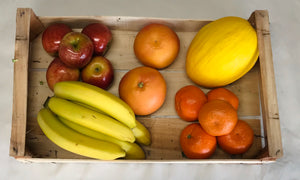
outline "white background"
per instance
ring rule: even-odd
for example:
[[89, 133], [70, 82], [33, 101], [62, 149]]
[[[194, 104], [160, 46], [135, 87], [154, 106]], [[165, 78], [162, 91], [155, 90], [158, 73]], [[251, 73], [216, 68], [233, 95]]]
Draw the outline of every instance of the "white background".
[[[212, 0], [208, 1], [192, 0], [157, 0], [153, 1], [131, 0], [124, 1], [120, 0], [95, 0], [91, 1], [77, 0], [53, 0], [49, 1], [37, 0], [0, 0], [0, 25], [1, 33], [0, 47], [1, 51], [0, 66], [0, 111], [1, 116], [0, 123], [0, 179], [101, 179], [216, 179], [300, 179], [300, 142], [299, 138], [300, 126], [300, 65], [300, 0], [268, 0], [258, 0], [250, 1], [236, 0], [222, 1]], [[196, 164], [99, 164], [85, 164], [21, 163], [8, 156], [11, 126], [13, 77], [13, 64], [11, 60], [14, 56], [15, 30], [15, 16], [17, 7], [31, 7], [38, 16], [74, 16], [78, 15], [89, 16], [96, 15], [157, 17], [170, 18], [201, 19], [207, 19], [211, 20], [230, 15], [248, 18], [254, 10], [267, 9], [269, 13], [275, 75], [276, 80], [284, 155], [277, 163], [258, 165], [236, 165], [206, 164], [202, 165]]]

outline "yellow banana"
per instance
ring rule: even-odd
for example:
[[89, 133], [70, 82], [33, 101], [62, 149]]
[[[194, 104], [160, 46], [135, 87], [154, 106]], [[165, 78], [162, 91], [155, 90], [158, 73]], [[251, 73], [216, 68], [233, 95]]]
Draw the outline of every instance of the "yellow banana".
[[125, 159], [145, 159], [145, 154], [141, 147], [137, 144], [124, 141], [121, 141], [115, 138], [111, 137], [99, 132], [84, 127], [65, 119], [61, 117], [58, 118], [64, 123], [64, 124], [78, 132], [91, 137], [94, 138], [105, 141], [111, 142], [116, 144], [120, 146], [126, 153]]
[[132, 129], [132, 131], [135, 137], [137, 142], [144, 145], [150, 145], [151, 143], [151, 136], [147, 128], [137, 120], [136, 121], [136, 125], [137, 123], [136, 127]]
[[77, 81], [64, 81], [55, 84], [54, 88], [54, 92], [55, 96], [70, 100], [75, 101], [86, 104], [102, 111], [106, 114], [125, 124], [130, 128], [134, 128], [136, 125], [135, 119], [135, 115], [133, 111], [128, 104], [127, 104], [122, 100], [116, 96], [107, 91], [95, 86], [83, 82]]
[[88, 157], [93, 158], [105, 160], [111, 160], [123, 157], [125, 156], [125, 152], [117, 145], [113, 143], [99, 140], [86, 136], [77, 132], [66, 126], [62, 123], [56, 117], [49, 109], [44, 108], [39, 111], [37, 119], [39, 125], [46, 136], [54, 143], [62, 148], [74, 153]]
[[[150, 133], [146, 127], [137, 120], [136, 121], [136, 127], [135, 127], [131, 129], [135, 137], [137, 142], [144, 145], [150, 145], [151, 143], [151, 137]], [[98, 112], [101, 113], [106, 114], [98, 109], [94, 109], [96, 108], [90, 106], [83, 103], [78, 103], [80, 102], [72, 101], [75, 103], [83, 106], [90, 109]]]
[[75, 101], [70, 101], [74, 103], [82, 106], [92, 110], [95, 111], [96, 111], [102, 114], [107, 115], [107, 114], [102, 111], [98, 109], [83, 103]]
[[134, 142], [135, 138], [131, 129], [126, 126], [120, 122], [108, 116], [76, 104], [64, 99], [56, 97], [51, 97], [48, 103], [48, 106], [52, 112], [56, 113], [55, 114], [82, 126], [95, 130], [123, 141]]

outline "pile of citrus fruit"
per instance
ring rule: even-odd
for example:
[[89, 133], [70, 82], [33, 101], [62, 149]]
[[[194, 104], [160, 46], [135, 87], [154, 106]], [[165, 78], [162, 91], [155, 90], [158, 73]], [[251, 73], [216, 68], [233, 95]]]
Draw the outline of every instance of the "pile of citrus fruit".
[[181, 119], [192, 122], [195, 121], [198, 123], [191, 123], [182, 130], [180, 137], [180, 143], [182, 150], [186, 157], [193, 159], [198, 159], [209, 158], [215, 151], [218, 144], [221, 149], [230, 154], [241, 154], [246, 152], [250, 148], [253, 143], [254, 134], [252, 128], [244, 121], [238, 119], [237, 111], [239, 106], [239, 99], [233, 92], [225, 88], [216, 88], [211, 90], [206, 94], [198, 87], [194, 85], [188, 85], [178, 90], [175, 96], [175, 108], [177, 113]]

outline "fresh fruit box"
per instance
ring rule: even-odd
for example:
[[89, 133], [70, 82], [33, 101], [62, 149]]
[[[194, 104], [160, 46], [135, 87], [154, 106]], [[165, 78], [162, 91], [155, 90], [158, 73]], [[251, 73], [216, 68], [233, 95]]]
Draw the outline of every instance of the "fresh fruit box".
[[[239, 119], [246, 121], [252, 128], [254, 132], [254, 141], [250, 149], [242, 155], [229, 155], [218, 147], [215, 152], [209, 159], [188, 159], [182, 152], [179, 141], [180, 134], [184, 127], [191, 123], [181, 120], [174, 109], [175, 94], [182, 86], [194, 84], [187, 76], [185, 70], [185, 59], [188, 47], [199, 29], [211, 21], [206, 20], [186, 19], [149, 18], [137, 17], [107, 16], [46, 17], [36, 16], [31, 8], [18, 8], [16, 16], [16, 30], [14, 68], [13, 109], [10, 148], [10, 155], [18, 160], [28, 162], [113, 162], [124, 163], [143, 162], [192, 163], [238, 163], [255, 164], [273, 162], [283, 155], [276, 89], [274, 75], [268, 12], [264, 10], [256, 10], [249, 16], [249, 21], [257, 31], [259, 54], [259, 59], [256, 64], [247, 74], [237, 81], [224, 87], [234, 92], [239, 97], [240, 105], [238, 112]], [[133, 44], [135, 37], [139, 30], [147, 24], [156, 22], [167, 25], [177, 33], [180, 40], [180, 51], [174, 62], [167, 68], [160, 70], [167, 83], [167, 94], [164, 104], [159, 110], [148, 116], [136, 116], [138, 120], [147, 127], [151, 134], [152, 142], [150, 146], [142, 146], [146, 156], [146, 160], [125, 160], [121, 159], [110, 161], [97, 160], [74, 154], [61, 148], [53, 143], [44, 135], [37, 122], [37, 113], [42, 108], [47, 97], [52, 96], [53, 92], [48, 88], [46, 78], [46, 69], [53, 58], [44, 51], [41, 41], [42, 32], [48, 25], [55, 22], [61, 22], [67, 24], [75, 31], [79, 31], [88, 24], [94, 22], [100, 22], [107, 25], [112, 30], [113, 40], [110, 48], [105, 57], [110, 60], [114, 68], [115, 78], [109, 91], [118, 97], [118, 84], [125, 73], [134, 68], [142, 65], [134, 56]], [[210, 89], [200, 87], [206, 94]]]

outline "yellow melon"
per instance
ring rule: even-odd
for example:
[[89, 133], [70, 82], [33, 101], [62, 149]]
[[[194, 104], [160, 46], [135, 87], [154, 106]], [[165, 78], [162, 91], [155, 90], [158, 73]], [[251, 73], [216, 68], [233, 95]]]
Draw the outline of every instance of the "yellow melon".
[[201, 28], [192, 41], [189, 47], [186, 58], [186, 71], [189, 78], [193, 81], [201, 86], [208, 87], [218, 87], [227, 85], [237, 80], [247, 73], [255, 64], [258, 58], [258, 54], [257, 35], [255, 30], [248, 21], [242, 18], [229, 16], [211, 22]]

